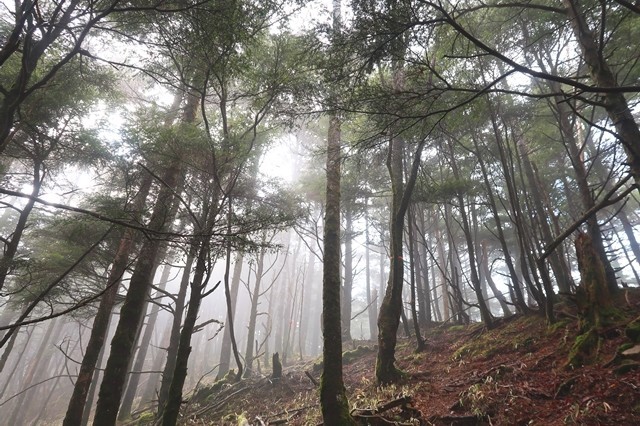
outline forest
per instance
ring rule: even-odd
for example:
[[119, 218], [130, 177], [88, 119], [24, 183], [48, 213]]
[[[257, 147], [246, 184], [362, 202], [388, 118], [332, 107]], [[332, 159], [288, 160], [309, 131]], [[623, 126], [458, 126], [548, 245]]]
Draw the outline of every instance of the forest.
[[640, 4], [631, 0], [261, 0], [15, 0], [0, 7], [0, 424], [13, 425], [386, 425], [640, 424]]

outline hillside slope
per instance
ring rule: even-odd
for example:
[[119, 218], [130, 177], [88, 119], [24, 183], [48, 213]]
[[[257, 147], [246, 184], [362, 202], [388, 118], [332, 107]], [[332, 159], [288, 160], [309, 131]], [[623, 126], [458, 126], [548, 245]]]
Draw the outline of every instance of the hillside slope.
[[[623, 312], [615, 322], [601, 332], [601, 343], [592, 363], [579, 368], [569, 368], [566, 361], [578, 331], [578, 320], [568, 311], [553, 327], [547, 327], [543, 318], [536, 316], [516, 316], [499, 322], [493, 330], [486, 330], [479, 324], [467, 326], [433, 326], [427, 332], [428, 350], [413, 354], [411, 339], [401, 339], [397, 356], [398, 364], [406, 373], [404, 380], [395, 386], [379, 389], [374, 384], [375, 351], [372, 342], [359, 342], [361, 346], [345, 354], [344, 373], [348, 394], [355, 413], [367, 424], [477, 425], [559, 425], [572, 424], [595, 425], [640, 425], [640, 372], [637, 355], [620, 355], [623, 351], [640, 343], [640, 297], [626, 292]], [[321, 423], [316, 384], [320, 379], [320, 369], [310, 361], [287, 367], [283, 379], [275, 381], [262, 377], [231, 384], [217, 384], [216, 389], [206, 388], [186, 404], [183, 418], [184, 424], [220, 425], [267, 425], [271, 424], [316, 425]]]

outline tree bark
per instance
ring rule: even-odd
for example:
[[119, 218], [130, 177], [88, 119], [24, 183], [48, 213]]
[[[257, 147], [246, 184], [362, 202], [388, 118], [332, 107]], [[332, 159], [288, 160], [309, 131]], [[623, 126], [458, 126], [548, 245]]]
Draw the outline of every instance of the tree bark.
[[[320, 388], [320, 397], [323, 420], [326, 425], [351, 425], [355, 424], [349, 413], [349, 406], [345, 393], [342, 371], [342, 347], [340, 262], [340, 202], [341, 120], [333, 114], [330, 118], [329, 131], [327, 141], [327, 155], [326, 172], [327, 176], [326, 193], [326, 202], [324, 226], [323, 275], [323, 361], [324, 365]], [[334, 0], [334, 14], [339, 14], [340, 0]]]
[[[111, 350], [105, 370], [104, 377], [99, 394], [94, 423], [95, 426], [111, 426], [115, 424], [119, 405], [126, 379], [129, 361], [133, 353], [137, 331], [142, 320], [143, 312], [153, 277], [151, 275], [157, 263], [158, 254], [162, 241], [158, 239], [152, 238], [146, 240], [143, 245], [133, 274], [130, 281], [128, 291], [120, 313], [120, 318], [111, 345]], [[163, 231], [168, 228], [167, 214], [171, 209], [174, 197], [173, 190], [176, 186], [181, 172], [181, 160], [175, 157], [163, 176], [164, 185], [161, 189], [148, 226], [152, 230]]]
[[247, 336], [247, 342], [245, 356], [245, 376], [248, 377], [253, 374], [254, 348], [254, 343], [257, 319], [257, 311], [259, 302], [261, 287], [261, 283], [264, 272], [264, 265], [265, 249], [261, 247], [257, 260], [257, 267], [255, 277], [255, 281], [251, 295], [251, 304]]
[[416, 337], [416, 352], [422, 352], [426, 347], [425, 341], [422, 337], [420, 329], [420, 323], [418, 316], [416, 298], [416, 255], [417, 251], [415, 247], [415, 229], [413, 209], [410, 206], [409, 211], [408, 238], [409, 248], [408, 247], [410, 264], [410, 288], [411, 294], [410, 299], [411, 313], [415, 337]]
[[[106, 284], [107, 290], [101, 297], [85, 352], [63, 422], [63, 426], [77, 426], [81, 425], [87, 397], [98, 359], [103, 347], [107, 332], [112, 311], [122, 278], [128, 266], [129, 258], [135, 244], [135, 231], [128, 227], [123, 232]], [[140, 216], [151, 187], [152, 181], [150, 174], [145, 174], [145, 178], [141, 181], [140, 188], [133, 203], [133, 211], [135, 216]]]
[[170, 264], [166, 264], [163, 269], [159, 284], [160, 292], [155, 293], [157, 300], [152, 306], [150, 313], [141, 338], [135, 361], [131, 370], [130, 378], [120, 407], [118, 419], [122, 421], [130, 416], [133, 404], [140, 380], [141, 373], [143, 369], [147, 354], [155, 328], [160, 308], [158, 304], [162, 301], [162, 292], [166, 287], [171, 268]]
[[208, 276], [205, 280], [205, 275], [207, 268], [207, 260], [209, 252], [209, 243], [205, 241], [205, 238], [200, 238], [197, 244], [199, 248], [194, 275], [191, 285], [191, 293], [189, 303], [180, 335], [180, 341], [171, 382], [168, 393], [166, 405], [162, 412], [162, 426], [176, 426], [182, 400], [182, 391], [187, 374], [188, 361], [191, 350], [191, 339], [199, 311], [202, 300], [203, 291], [208, 282]]
[[189, 249], [187, 256], [178, 294], [176, 299], [171, 326], [171, 332], [167, 349], [166, 362], [163, 371], [161, 384], [158, 396], [158, 410], [155, 418], [162, 418], [165, 407], [167, 403], [170, 387], [173, 380], [173, 375], [175, 370], [180, 340], [180, 333], [183, 315], [186, 303], [186, 296], [190, 281], [192, 267], [197, 253], [196, 248], [192, 245]]
[[367, 303], [369, 307], [368, 311], [369, 335], [371, 340], [377, 339], [377, 329], [376, 325], [377, 321], [377, 291], [371, 289], [370, 243], [369, 228], [368, 199], [365, 199], [365, 271], [366, 291]]
[[353, 238], [353, 212], [347, 208], [344, 215], [345, 219], [345, 232], [344, 239], [345, 243], [344, 262], [344, 281], [342, 287], [343, 291], [341, 300], [342, 304], [341, 323], [342, 321], [342, 337], [343, 341], [352, 341], [351, 332], [352, 298], [353, 276], [353, 250], [352, 246]]

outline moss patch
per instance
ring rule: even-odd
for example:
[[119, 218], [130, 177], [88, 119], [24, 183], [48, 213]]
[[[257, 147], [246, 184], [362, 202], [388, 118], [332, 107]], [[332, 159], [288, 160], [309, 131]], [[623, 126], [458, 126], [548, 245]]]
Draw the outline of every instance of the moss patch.
[[636, 343], [640, 343], [640, 319], [637, 319], [629, 323], [625, 329], [625, 334], [632, 342]]
[[[375, 352], [376, 349], [373, 347], [359, 345], [355, 349], [348, 351], [343, 352], [343, 364], [349, 364], [362, 357], [363, 355]], [[323, 361], [321, 356], [317, 361], [313, 363], [312, 368], [312, 372], [318, 372], [322, 371], [323, 367]]]
[[580, 367], [593, 361], [597, 355], [598, 349], [599, 349], [600, 339], [594, 326], [584, 333], [576, 337], [575, 341], [569, 353], [567, 364], [567, 366], [575, 368], [576, 367]]
[[500, 353], [519, 351], [529, 351], [536, 343], [538, 338], [543, 332], [545, 326], [543, 318], [536, 316], [522, 316], [497, 328], [480, 332], [480, 329], [474, 330], [473, 335], [468, 341], [457, 349], [452, 357], [456, 361], [466, 358], [477, 360], [487, 359]]

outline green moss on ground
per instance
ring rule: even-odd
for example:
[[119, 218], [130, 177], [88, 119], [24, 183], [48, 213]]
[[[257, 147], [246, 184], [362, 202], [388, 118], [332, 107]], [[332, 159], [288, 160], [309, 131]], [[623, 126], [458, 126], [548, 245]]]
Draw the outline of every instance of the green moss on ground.
[[600, 339], [595, 326], [585, 332], [577, 336], [569, 353], [567, 362], [567, 366], [574, 368], [582, 366], [593, 361], [597, 355], [600, 343]]
[[541, 317], [533, 316], [522, 316], [501, 326], [491, 330], [485, 330], [480, 333], [475, 333], [481, 329], [474, 330], [474, 336], [464, 344], [456, 350], [452, 357], [455, 360], [460, 360], [464, 358], [477, 360], [488, 359], [500, 353], [529, 350], [534, 346], [538, 338], [544, 329], [544, 321]]

